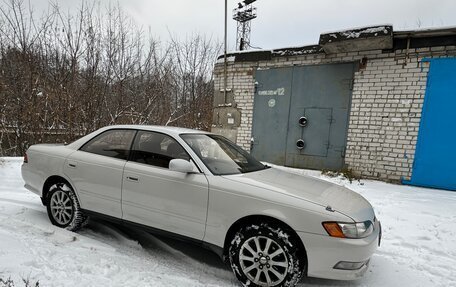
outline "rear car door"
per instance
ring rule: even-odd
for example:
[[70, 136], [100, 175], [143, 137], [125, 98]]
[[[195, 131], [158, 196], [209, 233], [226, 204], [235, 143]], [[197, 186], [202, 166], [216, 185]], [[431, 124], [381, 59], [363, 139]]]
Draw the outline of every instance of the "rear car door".
[[189, 155], [177, 141], [168, 135], [147, 131], [138, 131], [132, 149], [132, 154], [124, 169], [122, 196], [123, 219], [200, 240], [204, 237], [208, 199], [208, 183], [204, 174], [199, 172], [195, 165], [195, 173], [185, 173], [169, 170], [169, 161], [176, 158], [191, 160]]
[[104, 132], [91, 139], [78, 150], [70, 155], [65, 162], [64, 171], [66, 175], [70, 178], [79, 198], [81, 207], [84, 209], [119, 218], [122, 218], [121, 199], [121, 189], [123, 173], [123, 169], [128, 158], [132, 141], [136, 132], [135, 130], [113, 129]]

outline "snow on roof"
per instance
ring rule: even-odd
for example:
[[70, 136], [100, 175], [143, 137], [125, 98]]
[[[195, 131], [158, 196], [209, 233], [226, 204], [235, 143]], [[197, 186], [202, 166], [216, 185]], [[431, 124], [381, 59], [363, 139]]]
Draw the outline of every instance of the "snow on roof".
[[[336, 31], [325, 32], [320, 35], [319, 45], [309, 45], [272, 49], [260, 49], [237, 51], [230, 51], [227, 55], [227, 62], [240, 61], [249, 61], [266, 60], [276, 56], [293, 56], [319, 53], [323, 52], [322, 45], [329, 43], [362, 38], [367, 38], [386, 37], [401, 38], [412, 35], [419, 37], [431, 37], [456, 34], [456, 27], [454, 26], [437, 28], [425, 28], [410, 30], [401, 30], [394, 32], [392, 24], [382, 24], [373, 26], [353, 28]], [[223, 54], [218, 57], [217, 64], [223, 63], [224, 56]], [[242, 55], [242, 57], [235, 57], [238, 55]]]
[[[227, 62], [233, 62], [235, 61], [235, 57], [234, 55], [232, 56], [228, 56], [227, 54]], [[224, 55], [222, 55], [222, 56], [218, 58], [216, 62], [217, 64], [222, 63], [224, 63]]]
[[350, 31], [359, 30], [364, 30], [372, 28], [381, 27], [388, 27], [388, 26], [392, 27], [394, 25], [390, 24], [386, 24], [385, 23], [381, 24], [376, 24], [368, 26], [361, 26], [357, 27], [345, 28], [341, 30], [337, 30], [325, 31], [320, 34], [333, 34]]
[[304, 46], [300, 47], [288, 48], [276, 49], [272, 51], [273, 55], [284, 56], [292, 56], [309, 54], [313, 54], [317, 53], [322, 52], [322, 49], [320, 45], [312, 45], [310, 46]]
[[373, 38], [385, 36], [388, 37], [392, 37], [393, 26], [371, 26], [371, 27], [367, 27], [356, 29], [344, 30], [336, 32], [324, 33], [320, 35], [319, 44], [322, 45], [333, 42], [340, 42], [348, 40]]
[[447, 26], [449, 27], [429, 28], [423, 28], [411, 30], [399, 30], [394, 32], [394, 38], [398, 38], [417, 37], [447, 36], [451, 36], [456, 35], [456, 26]]
[[375, 34], [376, 37], [377, 33], [389, 34], [386, 26], [381, 26], [379, 27], [373, 27], [365, 29], [359, 30], [346, 31], [340, 32], [341, 35], [346, 37], [347, 38], [358, 38], [363, 34]]
[[401, 33], [406, 33], [425, 32], [430, 32], [445, 31], [445, 30], [449, 31], [454, 30], [456, 31], [456, 26], [444, 26], [440, 27], [424, 27], [418, 28], [411, 30], [405, 29], [403, 30], [401, 29], [394, 32]]
[[[321, 46], [317, 45], [307, 45], [305, 46], [300, 46], [281, 48], [271, 50], [269, 49], [260, 50], [258, 49], [254, 50], [250, 50], [236, 51], [227, 53], [227, 62], [234, 62], [236, 59], [236, 55], [242, 55], [258, 53], [268, 53], [274, 56], [294, 56], [299, 55], [312, 54], [322, 52]], [[224, 63], [224, 56], [223, 54], [218, 57], [216, 64]]]

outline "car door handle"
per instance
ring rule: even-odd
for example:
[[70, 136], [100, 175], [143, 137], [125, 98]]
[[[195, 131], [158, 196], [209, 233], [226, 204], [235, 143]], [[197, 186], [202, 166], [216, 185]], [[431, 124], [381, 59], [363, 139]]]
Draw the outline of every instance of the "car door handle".
[[76, 164], [74, 163], [68, 163], [68, 166], [71, 168], [76, 168]]
[[135, 181], [135, 182], [139, 181], [139, 178], [135, 177], [127, 176], [127, 179], [131, 181]]

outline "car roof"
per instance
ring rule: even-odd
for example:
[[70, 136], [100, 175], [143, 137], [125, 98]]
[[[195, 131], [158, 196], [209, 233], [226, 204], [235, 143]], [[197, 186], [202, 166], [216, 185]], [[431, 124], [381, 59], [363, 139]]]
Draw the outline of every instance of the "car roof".
[[205, 131], [185, 128], [179, 127], [168, 126], [146, 125], [114, 125], [105, 127], [107, 129], [133, 129], [151, 131], [160, 132], [175, 136], [179, 135], [180, 134], [212, 134], [210, 133]]

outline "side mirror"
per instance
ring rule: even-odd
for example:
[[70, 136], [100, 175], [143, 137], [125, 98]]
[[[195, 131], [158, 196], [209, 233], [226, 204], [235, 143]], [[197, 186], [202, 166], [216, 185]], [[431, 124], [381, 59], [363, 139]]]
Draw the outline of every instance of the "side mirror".
[[169, 168], [170, 170], [184, 173], [190, 173], [194, 171], [193, 166], [190, 162], [183, 159], [174, 159], [169, 162]]

